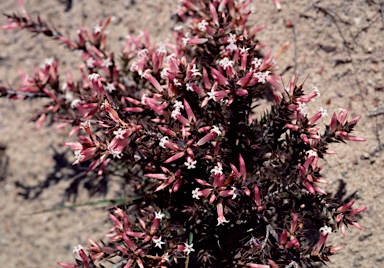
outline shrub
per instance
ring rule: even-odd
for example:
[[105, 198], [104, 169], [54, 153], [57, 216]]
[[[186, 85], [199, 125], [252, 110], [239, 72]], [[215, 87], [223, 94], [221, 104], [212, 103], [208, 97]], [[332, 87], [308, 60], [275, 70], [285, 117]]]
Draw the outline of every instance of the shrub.
[[[71, 50], [79, 50], [84, 63], [80, 68], [81, 80], [76, 82], [68, 71], [64, 79], [60, 79], [58, 68], [60, 59], [48, 59], [42, 67], [36, 69], [33, 76], [21, 75], [22, 85], [16, 90], [2, 88], [2, 95], [14, 98], [46, 98], [50, 100], [38, 116], [37, 125], [39, 129], [47, 119], [72, 128], [69, 135], [77, 135], [77, 142], [65, 142], [75, 153], [75, 163], [88, 163], [88, 172], [97, 172], [98, 176], [114, 174], [129, 184], [132, 190], [131, 202], [110, 210], [110, 216], [113, 227], [106, 236], [108, 241], [99, 243], [91, 240], [87, 250], [80, 245], [73, 250], [76, 264], [58, 263], [63, 267], [102, 267], [108, 260], [115, 267], [309, 267], [321, 262], [326, 263], [331, 255], [342, 248], [326, 244], [328, 235], [339, 230], [344, 236], [348, 225], [361, 229], [355, 218], [366, 207], [352, 209], [353, 202], [339, 203], [318, 185], [327, 182], [322, 176], [319, 160], [334, 152], [328, 149], [329, 143], [365, 140], [350, 134], [360, 117], [347, 121], [348, 110], [342, 109], [333, 114], [323, 130], [318, 126], [319, 120], [328, 114], [322, 107], [312, 117], [308, 114], [306, 105], [319, 96], [319, 91], [316, 87], [306, 92], [294, 75], [286, 87], [280, 84], [281, 77], [275, 74], [275, 62], [269, 51], [264, 54], [260, 50], [265, 46], [256, 40], [256, 35], [263, 27], [250, 28], [247, 23], [250, 1], [183, 0], [176, 14], [177, 19], [185, 23], [174, 28], [175, 43], [152, 44], [147, 33], [129, 37], [119, 60], [107, 48], [105, 31], [110, 19], [98, 24], [91, 32], [82, 26], [78, 31], [77, 40], [70, 40], [40, 20], [35, 21], [25, 12], [20, 15], [6, 15], [10, 23], [2, 29], [26, 29], [36, 34], [41, 34], [65, 44]], [[266, 98], [270, 106], [261, 113], [254, 109]], [[22, 1], [20, 7], [25, 11]]]

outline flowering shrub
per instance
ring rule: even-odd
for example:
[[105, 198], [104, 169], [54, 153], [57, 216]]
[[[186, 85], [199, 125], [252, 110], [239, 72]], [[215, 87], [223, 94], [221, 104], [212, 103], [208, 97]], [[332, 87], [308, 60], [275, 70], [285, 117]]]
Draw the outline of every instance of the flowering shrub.
[[[350, 134], [360, 117], [347, 121], [348, 110], [342, 109], [334, 113], [322, 132], [318, 121], [328, 114], [322, 107], [313, 115], [308, 114], [306, 106], [321, 94], [316, 87], [306, 92], [294, 75], [286, 88], [280, 84], [281, 77], [275, 74], [275, 62], [269, 51], [262, 55], [261, 49], [265, 46], [257, 41], [256, 35], [263, 27], [250, 28], [247, 24], [250, 1], [219, 0], [182, 0], [177, 13], [179, 20], [186, 23], [174, 29], [175, 43], [151, 44], [148, 32], [128, 38], [119, 63], [106, 46], [107, 36], [105, 31], [110, 19], [98, 24], [91, 32], [82, 26], [78, 31], [76, 40], [69, 40], [40, 20], [35, 21], [28, 16], [21, 1], [22, 15], [7, 15], [9, 22], [3, 29], [24, 29], [59, 40], [72, 50], [80, 51], [83, 64], [79, 69], [82, 79], [76, 82], [68, 71], [64, 79], [59, 79], [59, 59], [49, 59], [31, 76], [21, 74], [22, 84], [17, 90], [2, 88], [2, 95], [14, 98], [46, 97], [49, 101], [39, 115], [37, 123], [39, 129], [46, 120], [58, 121], [58, 127], [71, 127], [70, 135], [77, 135], [77, 141], [64, 143], [76, 154], [74, 164], [84, 162], [89, 164], [88, 171], [103, 176], [106, 172], [116, 174], [127, 181], [132, 188], [133, 201], [110, 211], [110, 216], [113, 226], [107, 235], [107, 242], [98, 243], [90, 239], [88, 249], [78, 246], [73, 250], [76, 264], [58, 263], [63, 267], [102, 267], [109, 261], [116, 267], [309, 267], [321, 262], [326, 263], [331, 255], [342, 248], [329, 245], [326, 240], [330, 234], [339, 230], [344, 236], [348, 225], [361, 229], [354, 216], [367, 208], [352, 208], [353, 201], [340, 205], [318, 185], [328, 182], [322, 177], [319, 159], [335, 152], [328, 149], [329, 143], [365, 140]], [[259, 115], [255, 109], [262, 99], [269, 99], [269, 108]]]

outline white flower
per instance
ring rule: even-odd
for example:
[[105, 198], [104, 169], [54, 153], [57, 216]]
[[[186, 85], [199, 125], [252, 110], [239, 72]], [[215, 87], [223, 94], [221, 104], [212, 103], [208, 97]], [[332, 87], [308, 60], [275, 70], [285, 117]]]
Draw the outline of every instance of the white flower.
[[94, 32], [95, 34], [100, 33], [102, 29], [101, 25], [97, 25], [95, 26], [94, 27]]
[[233, 61], [230, 60], [226, 57], [224, 58], [223, 59], [219, 61], [219, 65], [223, 67], [225, 69], [229, 67], [232, 67], [233, 65]]
[[70, 108], [74, 108], [72, 109], [76, 108], [76, 105], [82, 101], [79, 99], [73, 99], [71, 102], [70, 106], [72, 107]]
[[116, 158], [120, 159], [122, 156], [122, 152], [114, 150], [110, 148], [109, 151], [109, 153], [114, 157], [112, 158]]
[[161, 43], [156, 50], [156, 54], [161, 55], [166, 55], [167, 53], [167, 51], [165, 45], [162, 43]]
[[189, 252], [194, 252], [195, 250], [193, 248], [193, 244], [190, 244], [190, 245], [186, 243], [184, 243], [185, 249], [182, 251], [187, 253], [185, 254], [188, 255], [191, 253]]
[[171, 116], [173, 119], [177, 119], [177, 116], [181, 114], [180, 111], [181, 110], [177, 108], [173, 110], [171, 114]]
[[163, 68], [160, 74], [161, 78], [164, 79], [168, 78], [168, 70], [170, 69], [166, 68]]
[[93, 73], [88, 76], [88, 80], [93, 82], [98, 80], [100, 77], [100, 75], [96, 73]]
[[167, 251], [162, 257], [162, 261], [165, 262], [170, 262], [169, 255], [169, 254]]
[[236, 44], [234, 43], [230, 43], [230, 44], [226, 46], [226, 49], [230, 50], [232, 52], [237, 50], [238, 48]]
[[181, 86], [182, 85], [177, 78], [174, 78], [173, 81], [174, 85], [177, 86]]
[[114, 83], [107, 83], [106, 87], [105, 88], [109, 93], [113, 93], [111, 92], [117, 89], [116, 88], [113, 84]]
[[148, 96], [147, 94], [143, 94], [141, 98], [141, 104], [146, 105], [145, 100]]
[[323, 236], [328, 235], [326, 234], [331, 234], [332, 232], [332, 228], [325, 225], [326, 226], [321, 227], [319, 230]]
[[223, 133], [219, 130], [221, 129], [217, 126], [213, 126], [211, 130], [210, 131], [210, 132], [214, 132], [218, 135], [221, 135]]
[[162, 213], [161, 210], [158, 212], [155, 211], [155, 219], [160, 219], [161, 220], [164, 216], [165, 218], [165, 214]]
[[222, 167], [218, 165], [217, 165], [212, 169], [211, 169], [210, 173], [214, 173], [214, 175], [221, 175], [223, 174], [222, 169]]
[[229, 33], [229, 35], [228, 42], [231, 43], [235, 43], [236, 41], [236, 34]]
[[182, 42], [184, 46], [186, 46], [190, 39], [189, 37], [184, 37], [183, 39], [182, 37]]
[[215, 96], [215, 92], [213, 88], [212, 88], [210, 92], [207, 92], [207, 94], [209, 97], [208, 101], [209, 100], [211, 100], [211, 99], [215, 101], [216, 101]]
[[190, 71], [192, 72], [192, 76], [194, 77], [198, 76], [202, 76], [200, 71], [199, 70], [198, 68], [197, 70], [196, 64], [194, 64], [192, 69]]
[[82, 261], [82, 258], [80, 256], [80, 250], [83, 250], [84, 252], [84, 248], [83, 246], [79, 244], [79, 245], [74, 247], [73, 251], [73, 255], [76, 260]]
[[232, 199], [236, 199], [237, 195], [237, 188], [233, 186], [231, 188], [231, 192], [230, 190], [229, 194], [232, 194]]
[[197, 162], [197, 160], [193, 160], [191, 157], [187, 157], [187, 162], [184, 162], [184, 165], [187, 166], [187, 169], [193, 169], [197, 167], [195, 166]]
[[303, 103], [299, 102], [298, 104], [297, 111], [298, 111], [304, 116], [306, 116], [308, 113], [307, 108], [305, 103]]
[[226, 46], [226, 49], [230, 50], [232, 52], [238, 50], [238, 48], [236, 44], [236, 35], [230, 33], [229, 36], [228, 40], [229, 44], [229, 45]]
[[141, 78], [145, 78], [146, 79], [148, 74], [152, 73], [151, 72], [151, 70], [150, 69], [146, 69], [145, 71], [141, 73]]
[[189, 82], [188, 82], [186, 86], [186, 90], [189, 91], [194, 91], [193, 88], [193, 83]]
[[82, 150], [78, 150], [74, 151], [76, 161], [81, 162], [84, 158], [85, 157], [82, 153]]
[[103, 66], [107, 68], [108, 68], [113, 65], [110, 59], [111, 58], [106, 58], [108, 59], [103, 60], [102, 65]]
[[124, 139], [124, 136], [123, 136], [126, 132], [126, 130], [119, 128], [119, 129], [114, 131], [113, 133], [117, 139]]
[[169, 63], [169, 61], [173, 58], [177, 58], [177, 55], [174, 53], [171, 54], [166, 57], [166, 62]]
[[198, 188], [194, 189], [192, 192], [192, 196], [194, 199], [198, 199], [199, 201], [200, 198], [198, 194], [198, 193], [200, 189]]
[[175, 102], [173, 106], [175, 109], [180, 109], [178, 110], [183, 109], [184, 109], [184, 106], [181, 101], [179, 101], [175, 100]]
[[313, 156], [316, 157], [317, 156], [317, 152], [313, 150], [310, 150], [306, 152], [306, 154], [308, 157], [308, 158]]
[[159, 143], [159, 146], [163, 148], [167, 148], [165, 146], [165, 143], [169, 141], [169, 138], [167, 136], [163, 136], [165, 137], [162, 137]]
[[49, 58], [45, 59], [44, 65], [45, 64], [47, 66], [51, 66], [54, 62], [55, 58], [53, 57]]
[[262, 59], [256, 58], [254, 58], [252, 62], [250, 63], [254, 65], [255, 65], [255, 69], [258, 69], [262, 64]]
[[317, 87], [313, 87], [312, 90], [315, 92], [316, 96], [316, 97], [320, 97], [321, 95], [321, 94], [318, 88]]
[[242, 47], [244, 48], [240, 48], [240, 54], [248, 53], [246, 52], [251, 48]]
[[318, 107], [320, 108], [318, 110], [321, 114], [322, 119], [324, 117], [328, 117], [327, 110], [322, 107]]
[[266, 79], [270, 72], [268, 71], [264, 72], [258, 72], [254, 73], [253, 77], [258, 79], [258, 82], [264, 84], [266, 81]]
[[205, 20], [203, 20], [197, 24], [198, 29], [203, 32], [205, 32], [207, 28], [205, 27], [208, 25], [209, 25], [207, 21]]
[[162, 248], [162, 244], [165, 244], [165, 242], [161, 241], [161, 235], [160, 237], [156, 239], [157, 238], [153, 238], [153, 242], [155, 243], [155, 247], [159, 247], [160, 249]]
[[148, 49], [143, 49], [139, 51], [138, 54], [139, 58], [144, 59], [146, 59], [148, 55]]

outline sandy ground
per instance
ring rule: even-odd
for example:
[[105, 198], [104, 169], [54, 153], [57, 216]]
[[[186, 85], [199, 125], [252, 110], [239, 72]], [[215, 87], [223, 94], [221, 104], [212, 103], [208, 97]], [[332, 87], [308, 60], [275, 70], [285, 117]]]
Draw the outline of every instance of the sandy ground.
[[[347, 196], [356, 192], [358, 199], [356, 205], [369, 207], [360, 222], [364, 231], [349, 229], [345, 238], [338, 234], [331, 235], [335, 245], [347, 245], [346, 249], [332, 258], [331, 268], [352, 267], [384, 267], [384, 235], [382, 231], [384, 200], [383, 196], [384, 186], [383, 174], [384, 155], [380, 148], [380, 142], [383, 138], [384, 112], [383, 96], [384, 86], [384, 2], [380, 0], [329, 0], [317, 1], [281, 0], [282, 11], [277, 12], [271, 0], [254, 1], [254, 12], [251, 21], [257, 25], [265, 23], [268, 27], [259, 34], [260, 41], [269, 43], [274, 56], [285, 43], [289, 42], [290, 48], [276, 60], [287, 84], [294, 71], [309, 89], [316, 85], [323, 94], [312, 106], [315, 111], [320, 105], [331, 113], [340, 107], [349, 108], [350, 116], [363, 115], [355, 133], [369, 140], [363, 144], [349, 143], [344, 146], [332, 146], [339, 154], [326, 157], [324, 173], [329, 182], [328, 191], [335, 191], [344, 183]], [[34, 124], [29, 122], [43, 101], [25, 102], [0, 99], [0, 267], [56, 267], [56, 261], [72, 261], [72, 247], [80, 243], [85, 245], [88, 237], [98, 240], [109, 228], [105, 205], [81, 207], [52, 212], [36, 213], [60, 205], [77, 204], [123, 196], [117, 182], [112, 182], [106, 193], [92, 196], [80, 181], [78, 194], [71, 193], [69, 201], [65, 192], [74, 180], [72, 170], [62, 171], [53, 157], [55, 152], [60, 153], [66, 151], [59, 144], [70, 139], [64, 133], [46, 125], [37, 133]], [[170, 30], [175, 24], [170, 18], [178, 2], [174, 0], [153, 1], [147, 0], [136, 1], [124, 0], [74, 0], [72, 10], [64, 13], [65, 5], [57, 0], [24, 0], [31, 15], [40, 15], [62, 32], [74, 37], [78, 26], [82, 24], [91, 29], [99, 20], [112, 16], [110, 28], [110, 44], [117, 53], [123, 45], [125, 35], [148, 28], [153, 41], [172, 40]], [[18, 85], [17, 67], [29, 73], [46, 58], [65, 54], [65, 59], [59, 63], [62, 71], [70, 70], [80, 63], [75, 56], [52, 41], [23, 32], [0, 32], [0, 84], [14, 86]], [[3, 0], [0, 4], [0, 13], [11, 13], [18, 10], [16, 0]], [[70, 162], [74, 155], [67, 154]], [[0, 24], [7, 23], [4, 17]], [[291, 22], [294, 27], [286, 27]]]

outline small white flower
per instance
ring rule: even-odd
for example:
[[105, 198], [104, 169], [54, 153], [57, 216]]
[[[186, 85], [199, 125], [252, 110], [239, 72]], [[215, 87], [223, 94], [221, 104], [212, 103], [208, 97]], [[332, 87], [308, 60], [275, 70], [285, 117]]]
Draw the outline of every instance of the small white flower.
[[270, 72], [268, 71], [264, 72], [258, 72], [254, 73], [253, 77], [258, 79], [258, 82], [264, 84], [266, 81], [266, 79]]
[[82, 150], [78, 150], [74, 151], [76, 161], [81, 162], [84, 158], [85, 157], [82, 153]]
[[83, 246], [79, 244], [80, 245], [75, 246], [73, 250], [73, 255], [76, 260], [82, 261], [82, 258], [80, 256], [80, 250], [83, 250], [84, 252], [84, 248]]
[[45, 59], [44, 65], [45, 64], [47, 66], [51, 66], [54, 62], [55, 58], [53, 57], [49, 58]]
[[200, 198], [198, 194], [200, 189], [198, 188], [194, 189], [192, 192], [192, 196], [194, 199], [198, 199], [199, 201]]
[[222, 169], [222, 167], [218, 165], [217, 165], [212, 169], [211, 169], [210, 173], [214, 173], [214, 175], [221, 175], [223, 174]]
[[226, 46], [226, 49], [230, 50], [232, 52], [238, 50], [238, 48], [236, 44], [234, 43], [230, 43], [230, 44]]
[[88, 76], [88, 80], [92, 82], [97, 81], [100, 77], [100, 75], [96, 73], [93, 73]]
[[174, 85], [177, 86], [182, 86], [182, 85], [177, 78], [174, 78], [173, 81]]
[[316, 157], [317, 156], [317, 152], [313, 150], [310, 150], [306, 152], [306, 154], [308, 157], [308, 158], [313, 156]]
[[168, 64], [170, 60], [174, 58], [177, 58], [177, 55], [174, 53], [171, 54], [166, 57], [166, 61]]
[[148, 96], [147, 94], [143, 94], [141, 98], [141, 103], [142, 105], [146, 105], [145, 100]]
[[163, 68], [163, 69], [160, 74], [162, 79], [164, 79], [168, 78], [168, 70], [170, 69], [166, 68]]
[[213, 88], [212, 88], [210, 92], [207, 92], [208, 97], [209, 95], [209, 100], [213, 100], [216, 101], [215, 96], [216, 93], [215, 92]]
[[321, 227], [319, 230], [322, 234], [322, 235], [326, 236], [324, 235], [331, 234], [332, 232], [332, 228], [325, 225], [326, 226]]
[[182, 42], [184, 46], [186, 46], [190, 39], [189, 37], [184, 37], [183, 39], [182, 37]]
[[193, 248], [193, 244], [190, 244], [190, 245], [186, 243], [184, 243], [185, 249], [182, 251], [186, 253], [187, 256], [188, 254], [189, 256], [190, 252], [194, 252], [195, 250]]
[[213, 126], [211, 130], [210, 131], [210, 132], [214, 132], [218, 135], [221, 135], [223, 133], [219, 130], [221, 129], [217, 126]]
[[148, 55], [148, 49], [143, 49], [139, 51], [138, 54], [139, 58], [144, 59], [146, 59]]
[[167, 53], [166, 46], [162, 43], [161, 43], [156, 50], [156, 54], [161, 55], [166, 55]]
[[233, 186], [231, 187], [231, 191], [228, 193], [232, 194], [232, 200], [235, 199], [236, 199], [237, 195], [237, 188]]
[[180, 109], [178, 110], [183, 109], [184, 109], [184, 106], [181, 101], [179, 101], [175, 100], [175, 102], [173, 106], [175, 109]]
[[236, 41], [236, 34], [229, 33], [229, 35], [228, 42], [231, 43], [235, 43]]
[[195, 169], [196, 167], [197, 160], [193, 160], [191, 157], [187, 157], [187, 162], [184, 162], [184, 165], [187, 166], [187, 169]]
[[114, 157], [112, 158], [116, 158], [120, 159], [122, 156], [122, 152], [111, 149], [109, 149], [109, 153]]
[[318, 107], [320, 108], [318, 110], [321, 114], [322, 119], [324, 117], [328, 117], [327, 110], [322, 107]]
[[177, 108], [173, 110], [171, 114], [171, 116], [173, 119], [177, 119], [177, 116], [181, 114], [180, 111], [181, 110]]
[[192, 72], [192, 76], [194, 77], [198, 76], [202, 76], [200, 71], [199, 70], [198, 68], [197, 70], [196, 64], [194, 64], [192, 69], [190, 71]]
[[100, 33], [102, 29], [101, 25], [96, 25], [94, 28], [94, 32], [95, 34]]
[[158, 212], [155, 211], [155, 219], [160, 219], [161, 221], [164, 216], [165, 218], [165, 214], [162, 213], [161, 210]]
[[116, 87], [112, 84], [114, 83], [107, 83], [106, 87], [105, 88], [109, 93], [113, 93], [111, 92], [116, 90]]
[[161, 235], [160, 237], [156, 239], [157, 238], [154, 238], [152, 239], [155, 244], [155, 247], [159, 247], [160, 249], [162, 248], [162, 244], [165, 244], [165, 242], [161, 241]]
[[163, 136], [165, 137], [162, 137], [159, 143], [159, 146], [163, 148], [167, 148], [165, 146], [165, 143], [169, 141], [169, 138], [167, 136]]
[[170, 260], [169, 258], [169, 254], [167, 251], [162, 257], [162, 261], [164, 262], [168, 262], [169, 264]]
[[113, 65], [110, 59], [111, 58], [106, 58], [108, 59], [103, 60], [102, 65], [103, 66], [107, 68], [108, 68]]
[[119, 129], [114, 131], [113, 133], [117, 139], [124, 139], [124, 136], [123, 136], [126, 132], [126, 130], [119, 128]]
[[233, 61], [229, 60], [230, 59], [226, 57], [224, 58], [223, 59], [219, 61], [219, 65], [223, 67], [225, 69], [229, 67], [232, 67], [233, 65]]
[[258, 69], [262, 64], [263, 60], [258, 58], [254, 58], [252, 62], [250, 63], [254, 65], [255, 65], [255, 69]]
[[247, 53], [250, 48], [242, 47], [244, 48], [240, 48], [240, 54], [244, 54]]
[[187, 82], [186, 89], [188, 91], [194, 91], [193, 88], [193, 83], [189, 82], [188, 84]]
[[318, 88], [317, 87], [313, 87], [312, 89], [315, 93], [316, 94], [316, 98], [321, 96], [321, 94]]
[[150, 69], [146, 69], [143, 73], [142, 71], [141, 78], [145, 78], [146, 79], [148, 74], [150, 74], [151, 70]]
[[207, 21], [205, 20], [203, 20], [197, 24], [198, 29], [203, 32], [204, 32], [208, 29], [205, 27], [209, 25]]
[[304, 116], [306, 116], [308, 113], [307, 108], [305, 103], [303, 103], [299, 102], [298, 104], [297, 111], [298, 111]]
[[72, 107], [70, 108], [74, 108], [72, 109], [76, 108], [76, 105], [81, 102], [81, 100], [76, 98], [77, 99], [74, 99], [72, 100], [70, 106]]

